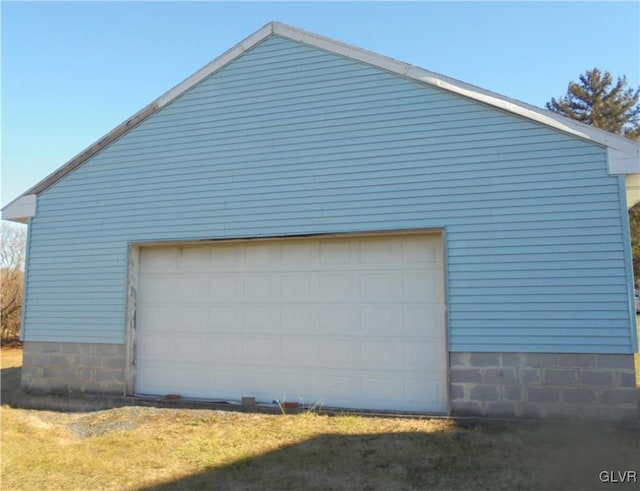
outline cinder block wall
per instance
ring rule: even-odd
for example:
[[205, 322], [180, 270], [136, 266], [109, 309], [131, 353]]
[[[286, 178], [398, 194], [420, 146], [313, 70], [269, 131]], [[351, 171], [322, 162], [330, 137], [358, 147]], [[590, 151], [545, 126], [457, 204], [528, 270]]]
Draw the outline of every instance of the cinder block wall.
[[[450, 392], [452, 415], [502, 417], [523, 417], [534, 418], [565, 417], [625, 421], [639, 418], [638, 397], [635, 382], [634, 358], [632, 354], [485, 353], [450, 353]], [[25, 342], [22, 375], [22, 389], [32, 393], [88, 393], [126, 395], [125, 344], [38, 342]]]
[[554, 417], [580, 417], [589, 419], [624, 420], [638, 419], [638, 397], [635, 385], [634, 358], [632, 354], [578, 354], [556, 353], [470, 353], [450, 353], [450, 390], [452, 415], [543, 418]]
[[71, 393], [76, 392], [121, 395], [125, 394], [125, 349], [124, 344], [44, 342], [24, 342], [22, 377], [22, 390], [33, 393]]

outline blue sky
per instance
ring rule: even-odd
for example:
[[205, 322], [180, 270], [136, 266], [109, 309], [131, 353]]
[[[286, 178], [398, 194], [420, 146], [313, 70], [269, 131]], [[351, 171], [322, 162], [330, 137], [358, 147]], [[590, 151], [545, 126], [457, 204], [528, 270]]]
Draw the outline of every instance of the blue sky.
[[1, 111], [2, 205], [7, 203], [164, 92], [273, 19], [425, 68], [541, 107], [551, 98], [564, 95], [568, 82], [595, 65], [617, 76], [626, 75], [630, 86], [640, 85], [640, 2], [298, 2], [11, 2], [1, 1]]

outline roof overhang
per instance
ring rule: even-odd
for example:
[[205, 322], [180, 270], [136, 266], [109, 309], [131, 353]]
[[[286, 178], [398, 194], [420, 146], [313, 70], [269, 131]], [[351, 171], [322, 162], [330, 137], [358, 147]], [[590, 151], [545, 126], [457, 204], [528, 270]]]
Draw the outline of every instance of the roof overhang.
[[27, 223], [29, 218], [33, 217], [36, 213], [37, 197], [35, 194], [23, 194], [2, 209], [2, 219], [22, 223]]
[[542, 124], [607, 148], [609, 173], [613, 175], [640, 173], [640, 144], [621, 136], [604, 131], [557, 114], [418, 67], [328, 38], [277, 22], [271, 22], [224, 53], [129, 118], [93, 144], [3, 208], [2, 219], [25, 222], [29, 216], [17, 217], [14, 212], [8, 213], [9, 209], [21, 209], [15, 203], [28, 195], [37, 195], [47, 189], [119, 137], [177, 98], [190, 88], [244, 54], [273, 34], [358, 61], [396, 74], [406, 78], [439, 88]]

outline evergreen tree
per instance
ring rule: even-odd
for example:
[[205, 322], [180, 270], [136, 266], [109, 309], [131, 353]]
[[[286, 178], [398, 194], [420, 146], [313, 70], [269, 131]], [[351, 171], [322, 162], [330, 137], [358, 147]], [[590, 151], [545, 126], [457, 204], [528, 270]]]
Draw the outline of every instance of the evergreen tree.
[[599, 68], [594, 68], [579, 76], [579, 82], [569, 82], [567, 94], [559, 99], [552, 98], [546, 105], [549, 110], [582, 122], [613, 133], [621, 134], [633, 139], [640, 139], [640, 87], [635, 90], [626, 87], [626, 77], [618, 78], [614, 85], [612, 75], [607, 71], [601, 72]]
[[[580, 82], [569, 82], [567, 94], [558, 100], [553, 98], [546, 105], [547, 109], [560, 114], [607, 131], [623, 135], [635, 140], [640, 140], [640, 86], [635, 90], [626, 87], [626, 77], [618, 78], [615, 84], [610, 73], [606, 71], [602, 73], [600, 69], [594, 68], [579, 76]], [[640, 202], [629, 210], [630, 231], [635, 285], [640, 288]]]

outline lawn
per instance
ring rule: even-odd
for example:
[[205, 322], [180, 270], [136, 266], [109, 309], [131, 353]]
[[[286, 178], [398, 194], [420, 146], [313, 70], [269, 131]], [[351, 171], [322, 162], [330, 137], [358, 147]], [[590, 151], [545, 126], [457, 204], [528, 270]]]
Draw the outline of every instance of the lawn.
[[[148, 407], [126, 407], [103, 411], [76, 413], [26, 410], [2, 404], [2, 429], [1, 490], [184, 489], [310, 490], [513, 489], [587, 489], [612, 486], [600, 483], [598, 476], [604, 470], [634, 470], [639, 474], [640, 437], [637, 426], [624, 426], [522, 422], [479, 422], [431, 418], [380, 418], [349, 415], [328, 416], [309, 413], [296, 415], [270, 415], [211, 410], [172, 409]], [[19, 377], [20, 351], [2, 351], [2, 395]], [[637, 489], [638, 484], [617, 484], [615, 489]]]

